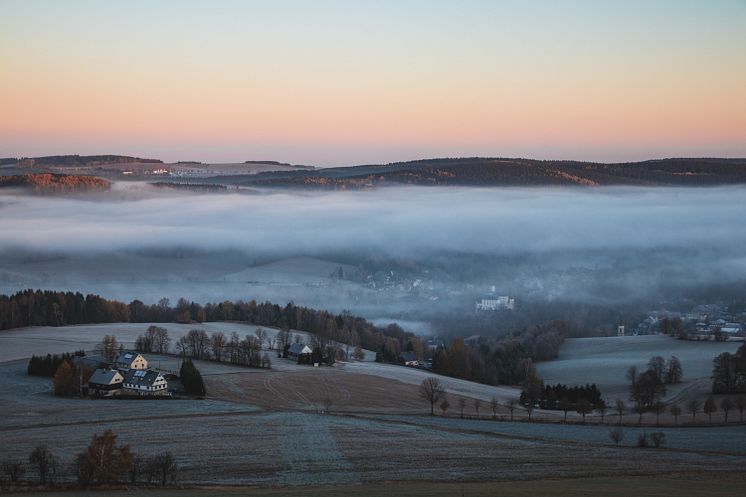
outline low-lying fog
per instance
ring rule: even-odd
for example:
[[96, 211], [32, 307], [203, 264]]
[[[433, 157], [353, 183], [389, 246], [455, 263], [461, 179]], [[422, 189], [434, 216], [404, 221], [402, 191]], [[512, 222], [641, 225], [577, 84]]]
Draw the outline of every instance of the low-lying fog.
[[127, 301], [137, 298], [147, 302], [184, 297], [202, 302], [229, 299], [268, 299], [357, 312], [378, 320], [423, 316], [452, 309], [473, 309], [475, 299], [495, 286], [497, 293], [526, 298], [622, 301], [647, 298], [665, 300], [668, 292], [684, 292], [714, 285], [738, 284], [746, 280], [746, 187], [682, 188], [389, 188], [370, 191], [305, 193], [287, 192], [200, 194], [178, 192], [129, 183], [120, 184], [106, 194], [78, 197], [27, 195], [16, 192], [0, 194], [0, 293], [10, 293], [29, 287], [91, 292]]

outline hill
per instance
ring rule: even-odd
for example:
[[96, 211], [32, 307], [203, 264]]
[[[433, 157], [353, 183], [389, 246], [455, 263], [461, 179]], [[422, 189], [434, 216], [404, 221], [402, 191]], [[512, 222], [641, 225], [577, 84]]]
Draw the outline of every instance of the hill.
[[596, 186], [609, 185], [670, 186], [695, 186], [746, 183], [746, 159], [666, 159], [629, 163], [602, 163], [567, 161], [543, 161], [527, 159], [493, 158], [443, 158], [394, 163], [383, 165], [369, 165], [300, 171], [262, 173], [250, 178], [243, 177], [221, 178], [225, 182], [258, 186], [341, 189], [358, 189], [376, 186], [399, 185], [516, 186], [541, 186], [564, 185]]
[[41, 173], [37, 174], [28, 174], [5, 176], [0, 176], [0, 187], [18, 187], [31, 189], [38, 192], [61, 192], [98, 191], [110, 189], [111, 184], [108, 180], [94, 176], [80, 175], [71, 175], [47, 173]]
[[115, 164], [136, 163], [142, 163], [159, 164], [164, 161], [156, 159], [146, 159], [128, 156], [116, 155], [92, 155], [88, 156], [72, 155], [55, 155], [32, 158], [6, 158], [0, 159], [0, 165], [4, 165], [15, 164], [19, 167], [29, 168], [40, 167], [89, 167]]

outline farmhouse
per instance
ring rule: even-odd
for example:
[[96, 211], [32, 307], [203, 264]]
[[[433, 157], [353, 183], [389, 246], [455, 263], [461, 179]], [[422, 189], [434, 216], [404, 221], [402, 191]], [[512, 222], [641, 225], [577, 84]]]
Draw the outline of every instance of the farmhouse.
[[124, 378], [117, 370], [100, 368], [95, 371], [88, 381], [87, 386], [89, 395], [96, 396], [110, 396], [117, 395], [121, 390]]
[[310, 356], [312, 353], [312, 349], [306, 345], [301, 343], [294, 343], [289, 347], [288, 352], [288, 357], [297, 358], [301, 356]]
[[410, 351], [407, 351], [400, 354], [401, 359], [404, 363], [405, 366], [416, 367], [420, 365], [420, 364], [415, 353]]
[[152, 396], [163, 396], [168, 395], [167, 388], [167, 382], [161, 373], [157, 371], [151, 370], [130, 369], [124, 375], [122, 384], [124, 389], [123, 393], [129, 395]]
[[126, 351], [117, 356], [114, 362], [114, 366], [119, 369], [126, 370], [134, 369], [135, 370], [146, 370], [148, 367], [148, 362], [142, 355], [136, 352]]

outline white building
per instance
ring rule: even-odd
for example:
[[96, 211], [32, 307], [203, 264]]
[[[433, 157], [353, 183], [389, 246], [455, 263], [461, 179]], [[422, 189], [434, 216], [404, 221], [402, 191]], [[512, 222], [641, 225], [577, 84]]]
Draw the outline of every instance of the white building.
[[511, 298], [508, 296], [498, 296], [494, 298], [484, 299], [476, 302], [475, 311], [486, 311], [509, 310], [513, 310], [515, 306], [515, 299]]
[[131, 369], [125, 373], [122, 385], [124, 389], [123, 393], [130, 395], [152, 396], [167, 395], [167, 382], [160, 372], [153, 370], [145, 370]]

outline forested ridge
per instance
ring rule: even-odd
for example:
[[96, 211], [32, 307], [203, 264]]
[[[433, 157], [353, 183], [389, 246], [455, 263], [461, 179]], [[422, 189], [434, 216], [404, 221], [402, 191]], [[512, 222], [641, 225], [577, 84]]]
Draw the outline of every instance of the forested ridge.
[[49, 166], [86, 167], [114, 164], [133, 163], [163, 163], [163, 160], [141, 158], [129, 156], [117, 155], [90, 155], [86, 156], [76, 155], [53, 155], [33, 158], [24, 157], [20, 158], [4, 158], [0, 159], [0, 164], [16, 164], [20, 167], [45, 167]]
[[272, 172], [262, 173], [235, 182], [259, 186], [343, 189], [350, 189], [402, 184], [421, 185], [499, 186], [541, 186], [564, 185], [596, 186], [609, 185], [670, 186], [696, 186], [741, 183], [746, 183], [746, 159], [693, 158], [652, 160], [632, 163], [609, 163], [501, 158], [443, 158], [375, 165], [329, 168], [310, 171]]
[[157, 304], [148, 305], [138, 300], [127, 303], [106, 299], [94, 294], [32, 290], [26, 290], [12, 295], [0, 295], [0, 330], [32, 326], [61, 326], [83, 324], [127, 322], [138, 323], [167, 322], [196, 323], [220, 321], [238, 321], [256, 325], [305, 331], [330, 340], [375, 351], [379, 360], [387, 362], [399, 362], [401, 350], [417, 350], [421, 355], [425, 347], [420, 338], [394, 324], [384, 327], [378, 327], [364, 319], [346, 312], [340, 314], [289, 304], [282, 306], [270, 302], [242, 301], [201, 304], [181, 299], [173, 307], [167, 299], [163, 299]]
[[33, 174], [27, 174], [7, 176], [0, 176], [0, 187], [16, 187], [27, 188], [41, 192], [62, 192], [85, 191], [94, 191], [107, 190], [111, 187], [111, 182], [103, 178], [86, 175], [72, 175], [48, 173], [37, 173]]

